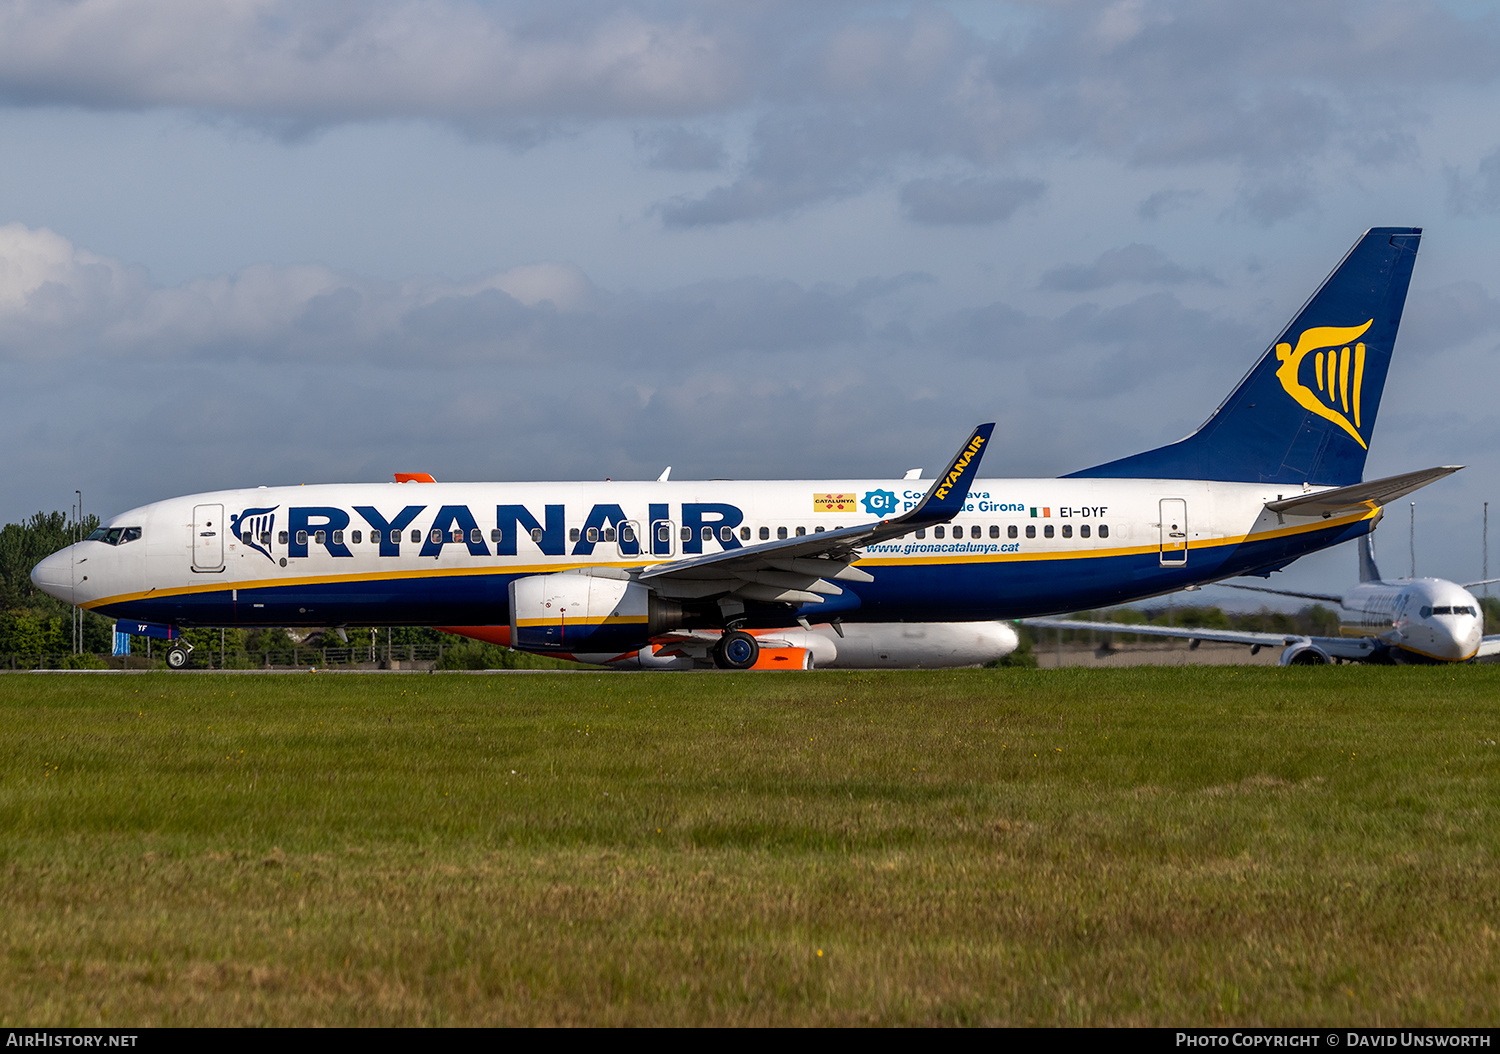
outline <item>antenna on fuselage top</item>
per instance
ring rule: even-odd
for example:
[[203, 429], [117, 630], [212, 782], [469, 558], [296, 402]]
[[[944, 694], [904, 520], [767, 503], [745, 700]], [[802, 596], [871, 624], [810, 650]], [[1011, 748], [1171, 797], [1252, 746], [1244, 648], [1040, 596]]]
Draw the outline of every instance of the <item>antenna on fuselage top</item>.
[[670, 474], [672, 470], [672, 466], [668, 465], [658, 478], [656, 482], [668, 482]]

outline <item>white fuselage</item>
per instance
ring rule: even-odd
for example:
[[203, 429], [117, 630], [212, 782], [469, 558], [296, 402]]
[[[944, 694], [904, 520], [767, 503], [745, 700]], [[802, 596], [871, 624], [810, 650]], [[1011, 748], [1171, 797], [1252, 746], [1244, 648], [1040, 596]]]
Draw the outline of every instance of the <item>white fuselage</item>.
[[[507, 583], [526, 576], [602, 567], [627, 570], [896, 516], [922, 499], [928, 481], [831, 481], [342, 484], [221, 491], [158, 502], [112, 517], [107, 526], [136, 534], [79, 543], [42, 561], [32, 575], [40, 589], [114, 617], [187, 625], [480, 625], [506, 622]], [[1304, 554], [1366, 533], [1380, 514], [1373, 508], [1333, 517], [1278, 515], [1263, 505], [1303, 491], [1253, 483], [1082, 478], [977, 480], [951, 523], [864, 548], [858, 567], [874, 578], [791, 613], [818, 622], [952, 622], [1006, 619], [1122, 603], [1249, 571], [1282, 565]], [[661, 595], [692, 602], [691, 583], [663, 580]]]

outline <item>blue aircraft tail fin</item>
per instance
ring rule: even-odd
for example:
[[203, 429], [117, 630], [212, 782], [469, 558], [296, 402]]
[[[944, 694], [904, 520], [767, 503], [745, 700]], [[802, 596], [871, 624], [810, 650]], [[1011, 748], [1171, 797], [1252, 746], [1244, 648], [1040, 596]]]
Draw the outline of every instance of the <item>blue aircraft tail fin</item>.
[[1196, 432], [1179, 442], [1069, 474], [1077, 477], [1193, 479], [1342, 486], [1360, 483], [1420, 238], [1420, 227], [1373, 228], [1363, 235], [1226, 400]]

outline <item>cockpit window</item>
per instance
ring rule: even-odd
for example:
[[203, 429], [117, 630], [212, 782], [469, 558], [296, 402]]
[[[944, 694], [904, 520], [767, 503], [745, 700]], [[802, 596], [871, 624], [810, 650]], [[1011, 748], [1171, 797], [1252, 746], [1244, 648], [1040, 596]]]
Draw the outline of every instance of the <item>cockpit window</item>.
[[112, 527], [108, 528], [100, 527], [89, 534], [87, 540], [101, 541], [107, 544], [116, 546], [141, 539], [142, 529], [138, 527]]
[[1421, 609], [1424, 618], [1433, 615], [1462, 615], [1477, 616], [1477, 612], [1472, 606], [1460, 605], [1453, 606], [1439, 606]]

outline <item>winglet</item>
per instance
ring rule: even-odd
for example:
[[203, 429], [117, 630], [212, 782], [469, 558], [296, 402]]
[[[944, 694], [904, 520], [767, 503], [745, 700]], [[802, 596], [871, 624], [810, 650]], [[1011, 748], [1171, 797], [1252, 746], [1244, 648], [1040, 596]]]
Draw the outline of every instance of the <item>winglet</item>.
[[948, 521], [962, 509], [995, 425], [991, 422], [977, 426], [963, 446], [940, 474], [920, 503], [913, 509], [896, 520], [911, 529]]

